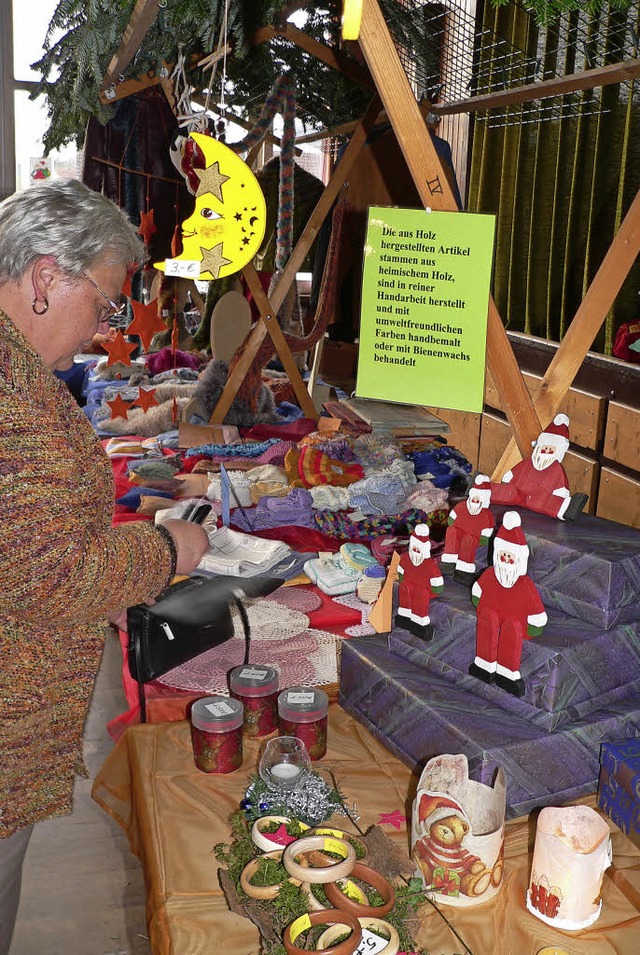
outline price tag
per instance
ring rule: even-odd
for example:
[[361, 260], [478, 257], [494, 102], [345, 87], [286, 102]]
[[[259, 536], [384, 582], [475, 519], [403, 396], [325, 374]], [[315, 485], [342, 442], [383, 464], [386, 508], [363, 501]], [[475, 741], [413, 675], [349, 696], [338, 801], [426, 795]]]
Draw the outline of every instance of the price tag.
[[311, 926], [311, 921], [308, 914], [301, 916], [291, 923], [290, 928], [290, 938], [294, 944], [299, 935], [308, 930]]
[[324, 843], [324, 847], [325, 851], [339, 855], [343, 858], [347, 858], [347, 851], [343, 842], [330, 838], [325, 838]]
[[306, 704], [314, 703], [314, 692], [293, 692], [289, 692], [287, 696], [287, 702], [291, 703]]
[[213, 704], [206, 704], [205, 708], [215, 716], [225, 716], [234, 714], [234, 709], [227, 703], [223, 701], [220, 701]]
[[239, 673], [239, 677], [263, 681], [267, 676], [269, 671], [263, 670], [258, 670], [250, 668], [245, 668]]
[[376, 955], [387, 947], [389, 940], [382, 937], [372, 932], [365, 928], [362, 928], [362, 938], [360, 944], [353, 955]]
[[169, 258], [165, 260], [165, 276], [183, 277], [194, 279], [199, 278], [201, 269], [201, 260], [175, 259]]

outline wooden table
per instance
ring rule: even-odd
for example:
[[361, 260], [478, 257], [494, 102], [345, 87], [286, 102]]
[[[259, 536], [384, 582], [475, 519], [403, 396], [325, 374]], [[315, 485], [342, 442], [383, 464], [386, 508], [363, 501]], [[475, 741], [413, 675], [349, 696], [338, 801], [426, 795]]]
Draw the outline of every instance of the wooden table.
[[[147, 918], [152, 949], [156, 955], [204, 955], [222, 951], [227, 955], [248, 955], [259, 951], [258, 933], [251, 922], [229, 911], [217, 879], [218, 864], [212, 850], [216, 843], [229, 841], [228, 818], [244, 795], [249, 775], [256, 772], [259, 742], [245, 743], [244, 766], [229, 776], [204, 775], [194, 767], [188, 724], [181, 722], [140, 725], [129, 729], [114, 748], [94, 782], [93, 797], [127, 832], [132, 851], [140, 858], [147, 886]], [[633, 884], [640, 884], [640, 852], [611, 822], [614, 868], [604, 880], [602, 916], [587, 932], [566, 934], [547, 927], [524, 908], [536, 821], [529, 816], [507, 822], [505, 850], [505, 881], [495, 900], [468, 910], [442, 906], [443, 911], [473, 955], [535, 955], [543, 947], [555, 945], [571, 955], [637, 955], [640, 950], [640, 916], [635, 906]], [[318, 766], [333, 771], [350, 807], [355, 802], [362, 830], [376, 823], [403, 849], [408, 850], [407, 820], [418, 778], [335, 703], [330, 706], [328, 755]], [[419, 943], [434, 955], [462, 955], [464, 948], [439, 913], [425, 905]]]

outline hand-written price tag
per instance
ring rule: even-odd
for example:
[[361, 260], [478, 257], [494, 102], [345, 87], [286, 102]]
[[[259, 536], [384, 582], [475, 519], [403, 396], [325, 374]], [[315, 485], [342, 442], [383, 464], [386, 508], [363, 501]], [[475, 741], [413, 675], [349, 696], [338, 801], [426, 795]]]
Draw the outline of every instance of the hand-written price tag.
[[287, 702], [292, 703], [300, 703], [298, 704], [312, 703], [314, 700], [314, 696], [313, 692], [289, 692], [287, 696]]
[[208, 704], [204, 707], [215, 716], [226, 716], [234, 713], [233, 708], [228, 704], [222, 701], [212, 704]]
[[263, 680], [267, 677], [268, 671], [264, 670], [260, 670], [249, 668], [245, 668], [240, 672], [239, 676], [246, 679]]
[[165, 260], [165, 276], [183, 277], [194, 279], [199, 278], [202, 264], [200, 260], [175, 259], [169, 258]]
[[383, 950], [387, 947], [389, 940], [369, 931], [369, 930], [363, 927], [362, 934], [362, 939], [354, 955], [375, 955]]

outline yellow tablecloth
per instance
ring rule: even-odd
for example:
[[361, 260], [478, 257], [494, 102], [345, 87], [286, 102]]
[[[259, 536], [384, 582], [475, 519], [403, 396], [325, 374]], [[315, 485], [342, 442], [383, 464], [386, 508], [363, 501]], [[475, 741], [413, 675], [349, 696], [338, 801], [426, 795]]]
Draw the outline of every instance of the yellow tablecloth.
[[[154, 955], [249, 955], [258, 951], [258, 933], [250, 921], [229, 912], [217, 878], [218, 863], [212, 851], [214, 844], [229, 840], [228, 816], [237, 808], [247, 786], [248, 776], [256, 771], [259, 743], [253, 740], [245, 744], [244, 765], [237, 773], [225, 776], [202, 774], [194, 765], [187, 722], [134, 726], [120, 739], [95, 780], [93, 797], [127, 832], [132, 850], [141, 859], [147, 887], [147, 917]], [[474, 955], [535, 955], [542, 947], [554, 945], [573, 955], [637, 955], [640, 951], [640, 914], [609, 877], [604, 878], [602, 915], [592, 928], [582, 933], [559, 932], [548, 927], [525, 910], [525, 899], [535, 827], [533, 819], [523, 818], [507, 823], [504, 884], [496, 900], [471, 909], [441, 908]], [[408, 851], [407, 826], [397, 831], [383, 815], [397, 813], [409, 817], [417, 778], [335, 703], [330, 706], [328, 753], [321, 766], [332, 771], [349, 805], [356, 803], [362, 829], [377, 823], [395, 841]], [[438, 913], [425, 905], [419, 943], [434, 955], [453, 955], [464, 952], [464, 947]], [[640, 853], [611, 823], [614, 865], [618, 872], [640, 867]]]

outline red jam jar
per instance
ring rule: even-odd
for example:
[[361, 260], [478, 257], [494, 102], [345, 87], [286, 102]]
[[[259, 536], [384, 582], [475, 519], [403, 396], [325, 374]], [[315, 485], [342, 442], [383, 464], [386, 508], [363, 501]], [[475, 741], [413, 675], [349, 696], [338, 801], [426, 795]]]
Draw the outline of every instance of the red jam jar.
[[244, 718], [243, 731], [246, 736], [257, 738], [269, 735], [278, 728], [278, 672], [272, 667], [247, 664], [233, 668], [229, 674], [230, 696], [241, 701], [244, 708]]
[[222, 696], [210, 696], [196, 700], [191, 706], [190, 717], [191, 736], [195, 763], [198, 769], [207, 773], [227, 774], [237, 770], [242, 764], [242, 728], [244, 719], [243, 706], [241, 702], [235, 699]]
[[326, 754], [327, 744], [327, 728], [328, 696], [323, 690], [311, 687], [293, 686], [281, 692], [278, 698], [279, 736], [295, 736], [304, 743], [312, 760], [319, 760]]

